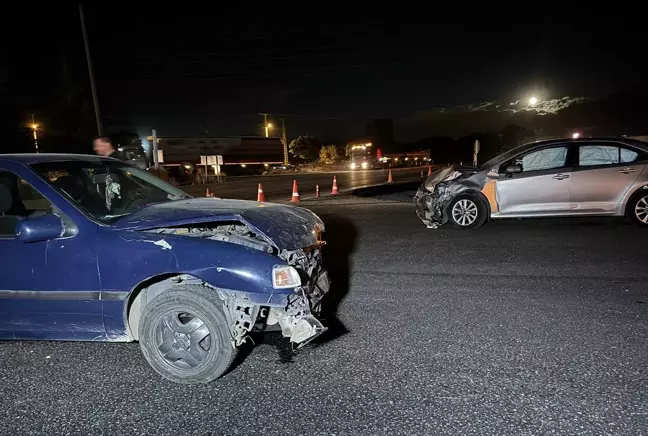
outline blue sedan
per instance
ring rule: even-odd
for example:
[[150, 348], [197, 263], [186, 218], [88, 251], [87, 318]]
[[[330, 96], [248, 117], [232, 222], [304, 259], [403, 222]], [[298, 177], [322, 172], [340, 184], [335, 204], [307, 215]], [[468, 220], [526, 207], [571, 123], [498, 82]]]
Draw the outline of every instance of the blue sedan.
[[229, 368], [238, 348], [253, 330], [278, 330], [294, 344], [303, 345], [326, 329], [317, 318], [322, 298], [329, 289], [328, 275], [322, 266], [322, 221], [309, 210], [274, 204], [207, 198], [192, 198], [175, 187], [146, 172], [114, 159], [91, 156], [52, 154], [0, 155], [0, 339], [107, 341], [139, 341], [144, 357], [160, 375], [180, 383], [205, 383], [219, 377]]

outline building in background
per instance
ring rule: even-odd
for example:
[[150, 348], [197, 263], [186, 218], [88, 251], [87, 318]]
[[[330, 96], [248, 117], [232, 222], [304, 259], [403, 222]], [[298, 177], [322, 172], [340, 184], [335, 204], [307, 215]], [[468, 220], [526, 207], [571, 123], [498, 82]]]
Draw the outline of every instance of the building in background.
[[[283, 165], [283, 147], [280, 138], [246, 137], [208, 137], [204, 136], [192, 137], [172, 137], [158, 136], [158, 148], [161, 152], [161, 165], [166, 167], [189, 166], [195, 167], [201, 165], [201, 156], [214, 156], [219, 155], [223, 157], [223, 162], [221, 170], [229, 175], [254, 173], [259, 172], [272, 165]], [[150, 142], [152, 137], [147, 138]]]

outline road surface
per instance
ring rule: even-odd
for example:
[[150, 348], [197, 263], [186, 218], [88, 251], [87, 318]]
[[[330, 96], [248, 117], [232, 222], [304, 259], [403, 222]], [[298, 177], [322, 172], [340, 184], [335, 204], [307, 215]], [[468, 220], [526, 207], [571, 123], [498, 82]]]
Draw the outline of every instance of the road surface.
[[[389, 172], [382, 170], [359, 170], [357, 171], [345, 171], [337, 173], [305, 173], [286, 175], [276, 175], [233, 178], [223, 184], [209, 185], [209, 189], [218, 197], [256, 200], [258, 184], [262, 183], [264, 192], [268, 201], [281, 201], [290, 200], [292, 191], [293, 180], [297, 180], [299, 185], [299, 191], [302, 198], [315, 197], [315, 186], [319, 184], [321, 195], [325, 195], [331, 192], [333, 175], [337, 177], [338, 189], [343, 190], [386, 182]], [[392, 169], [394, 182], [421, 180], [421, 170], [427, 175], [427, 167]], [[183, 186], [182, 189], [194, 196], [204, 196], [206, 186]]]
[[17, 342], [0, 342], [0, 418], [3, 434], [66, 435], [202, 434], [225, 435], [641, 435], [648, 429], [648, 254], [646, 232], [620, 220], [518, 220], [493, 222], [476, 231], [461, 231], [446, 226], [434, 231], [425, 228], [416, 217], [411, 203], [341, 198], [306, 202], [327, 224], [325, 258], [335, 284], [327, 300], [329, 333], [292, 357], [276, 336], [257, 337], [257, 344], [233, 371], [215, 383], [199, 386], [176, 385], [160, 378], [147, 365], [136, 344]]

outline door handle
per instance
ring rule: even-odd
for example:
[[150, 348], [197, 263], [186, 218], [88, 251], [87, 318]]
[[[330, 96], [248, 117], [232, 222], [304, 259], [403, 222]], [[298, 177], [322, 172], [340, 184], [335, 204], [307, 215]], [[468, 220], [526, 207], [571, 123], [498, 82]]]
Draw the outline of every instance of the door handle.
[[570, 178], [570, 175], [564, 174], [558, 174], [554, 176], [551, 178], [558, 180], [562, 180]]
[[637, 171], [636, 168], [626, 168], [618, 170], [618, 172], [624, 174], [628, 174], [633, 173]]

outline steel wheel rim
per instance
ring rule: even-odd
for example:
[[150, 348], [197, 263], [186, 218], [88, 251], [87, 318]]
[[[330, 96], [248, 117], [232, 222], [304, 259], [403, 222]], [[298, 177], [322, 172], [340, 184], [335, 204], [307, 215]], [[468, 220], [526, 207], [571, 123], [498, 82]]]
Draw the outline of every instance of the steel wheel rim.
[[478, 214], [478, 209], [476, 205], [473, 201], [466, 199], [462, 199], [455, 203], [452, 209], [452, 216], [454, 221], [458, 224], [462, 226], [468, 226], [472, 224], [477, 220]]
[[645, 196], [636, 203], [635, 210], [635, 214], [637, 218], [643, 223], [648, 224], [648, 196]]
[[212, 346], [211, 334], [207, 326], [200, 318], [189, 312], [169, 312], [161, 317], [156, 324], [155, 333], [155, 345], [163, 360], [169, 365], [178, 369], [193, 370], [200, 366], [214, 350]]

